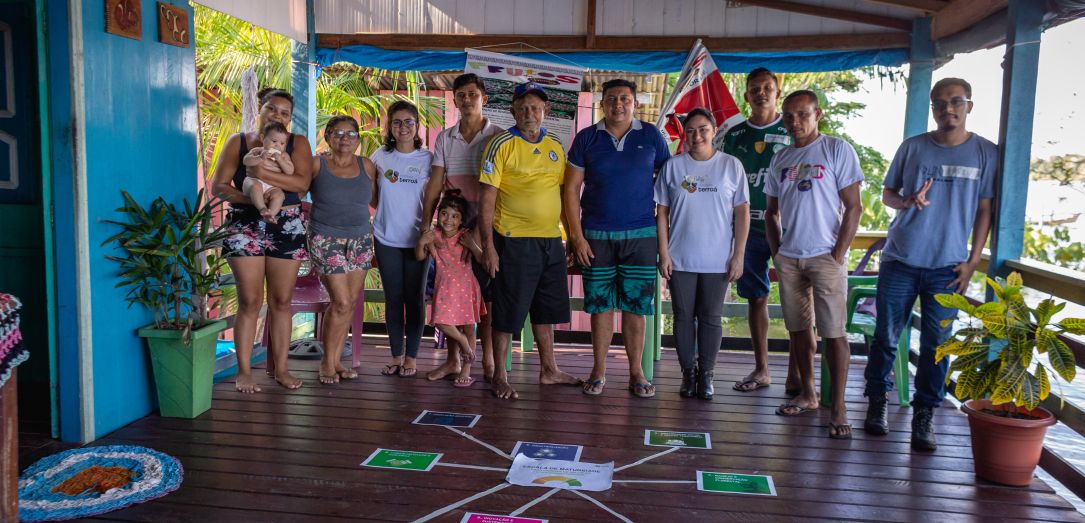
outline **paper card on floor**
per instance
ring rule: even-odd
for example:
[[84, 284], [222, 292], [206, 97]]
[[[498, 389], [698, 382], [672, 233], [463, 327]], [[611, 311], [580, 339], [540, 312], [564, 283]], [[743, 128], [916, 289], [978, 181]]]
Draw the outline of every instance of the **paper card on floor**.
[[510, 516], [475, 513], [467, 512], [459, 523], [549, 523], [546, 519], [527, 518]]
[[751, 475], [704, 471], [697, 471], [697, 482], [698, 490], [712, 492], [771, 496], [776, 496], [776, 491], [772, 477], [765, 475]]
[[611, 488], [614, 468], [613, 462], [598, 464], [571, 461], [551, 460], [538, 460], [519, 454], [515, 458], [506, 478], [508, 482], [516, 485], [574, 490], [603, 491]]
[[426, 425], [433, 425], [469, 428], [473, 427], [481, 417], [482, 415], [432, 411], [424, 410], [413, 422], [413, 424]]
[[574, 461], [578, 462], [584, 447], [577, 445], [530, 442], [518, 441], [511, 454], [514, 457], [519, 454], [523, 454], [528, 457], [536, 459], [544, 459]]
[[443, 454], [439, 453], [407, 451], [378, 448], [361, 464], [365, 466], [379, 468], [385, 468], [420, 471], [430, 471], [436, 464]]
[[699, 432], [683, 432], [665, 431], [648, 429], [645, 432], [644, 444], [650, 446], [679, 447], [707, 449], [711, 449], [711, 441], [709, 433]]

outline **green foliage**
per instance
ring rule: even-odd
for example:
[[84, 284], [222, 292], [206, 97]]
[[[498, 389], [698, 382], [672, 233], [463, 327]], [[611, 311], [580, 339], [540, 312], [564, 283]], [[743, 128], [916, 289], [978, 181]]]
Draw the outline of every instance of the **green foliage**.
[[1060, 156], [1054, 156], [1042, 160], [1038, 159], [1033, 161], [1030, 168], [1032, 180], [1050, 180], [1057, 181], [1062, 185], [1085, 184], [1085, 155], [1077, 154], [1068, 154]]
[[1023, 247], [1023, 257], [1075, 270], [1085, 270], [1085, 246], [1080, 242], [1071, 241], [1070, 231], [1067, 227], [1059, 225], [1053, 228], [1050, 235], [1031, 223], [1026, 222], [1025, 227]]
[[[974, 308], [959, 294], [940, 294], [936, 298], [943, 306], [959, 308], [970, 317], [969, 326], [961, 329], [937, 348], [936, 362], [951, 355], [956, 356], [950, 365], [950, 372], [959, 371], [956, 393], [960, 399], [989, 397], [994, 404], [1011, 403], [1031, 410], [1037, 407], [1050, 393], [1050, 376], [1070, 383], [1076, 376], [1076, 364], [1073, 352], [1058, 336], [1064, 333], [1085, 333], [1085, 319], [1067, 318], [1053, 324], [1050, 319], [1066, 305], [1047, 298], [1031, 309], [1026, 303], [1021, 293], [1023, 282], [1020, 274], [1014, 272], [1004, 280], [987, 280], [997, 299]], [[989, 353], [991, 347], [995, 347], [997, 358], [991, 359]], [[1037, 352], [1047, 356], [1048, 364], [1036, 356]]]
[[125, 203], [115, 211], [125, 214], [123, 220], [105, 220], [121, 229], [101, 244], [114, 244], [120, 254], [105, 257], [118, 263], [120, 280], [115, 287], [128, 287], [126, 299], [130, 306], [138, 304], [153, 312], [155, 328], [184, 330], [186, 338], [190, 330], [208, 323], [211, 299], [220, 296], [225, 286], [220, 277], [227, 262], [217, 251], [226, 235], [224, 229], [213, 225], [212, 218], [222, 201], [205, 202], [203, 190], [197, 195], [195, 207], [186, 199], [181, 207], [158, 196], [146, 209], [126, 191], [121, 191]]

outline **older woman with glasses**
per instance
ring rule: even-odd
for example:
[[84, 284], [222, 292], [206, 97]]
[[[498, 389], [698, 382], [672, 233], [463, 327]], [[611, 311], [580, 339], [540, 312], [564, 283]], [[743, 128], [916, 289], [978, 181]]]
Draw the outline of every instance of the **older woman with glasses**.
[[383, 146], [371, 155], [379, 174], [376, 195], [376, 213], [373, 224], [377, 260], [385, 296], [387, 326], [392, 357], [381, 373], [388, 376], [413, 377], [417, 372], [416, 359], [425, 323], [424, 294], [430, 260], [417, 261], [414, 249], [419, 239], [422, 220], [424, 191], [431, 172], [432, 154], [422, 147], [422, 141], [419, 137], [419, 113], [414, 105], [405, 101], [397, 101], [387, 109], [388, 120]]
[[324, 351], [319, 373], [320, 383], [337, 384], [341, 379], [355, 379], [358, 375], [356, 371], [341, 364], [341, 354], [359, 294], [363, 290], [366, 271], [371, 267], [374, 250], [368, 211], [376, 191], [376, 169], [373, 162], [355, 154], [359, 144], [359, 124], [352, 117], [339, 115], [331, 118], [325, 128], [324, 137], [331, 151], [314, 159], [312, 170], [314, 174], [310, 189], [312, 201], [308, 233], [309, 252], [313, 266], [321, 275], [330, 297], [331, 304], [324, 318], [322, 340]]

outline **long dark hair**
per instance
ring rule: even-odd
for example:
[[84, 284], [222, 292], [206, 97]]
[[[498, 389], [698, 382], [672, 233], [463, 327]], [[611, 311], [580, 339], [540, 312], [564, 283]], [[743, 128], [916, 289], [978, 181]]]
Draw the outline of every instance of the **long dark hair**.
[[443, 209], [450, 208], [460, 213], [462, 218], [461, 227], [469, 220], [471, 211], [470, 204], [466, 199], [462, 197], [460, 189], [448, 189], [444, 191], [437, 209], [438, 216]]
[[287, 100], [291, 105], [291, 109], [294, 105], [294, 100], [291, 94], [284, 90], [273, 87], [266, 87], [257, 92], [257, 97], [261, 107], [269, 102], [273, 98], [279, 97]]
[[385, 132], [384, 147], [385, 151], [391, 152], [395, 149], [396, 143], [395, 139], [392, 134], [392, 115], [400, 111], [407, 111], [413, 116], [416, 122], [415, 128], [416, 134], [414, 140], [414, 145], [416, 149], [421, 149], [423, 144], [419, 134], [421, 124], [418, 110], [416, 106], [408, 101], [401, 100], [392, 104], [388, 109], [386, 113], [388, 121]]

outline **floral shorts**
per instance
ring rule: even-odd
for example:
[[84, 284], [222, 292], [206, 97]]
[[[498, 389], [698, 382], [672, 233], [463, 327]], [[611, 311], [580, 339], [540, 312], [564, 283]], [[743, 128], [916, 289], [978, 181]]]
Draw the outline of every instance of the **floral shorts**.
[[231, 257], [264, 256], [282, 259], [307, 260], [305, 219], [300, 206], [282, 209], [277, 216], [277, 223], [272, 224], [263, 220], [254, 206], [231, 208], [228, 215], [228, 227], [229, 235], [224, 241], [224, 256]]
[[372, 235], [367, 235], [361, 238], [344, 238], [311, 234], [308, 239], [309, 251], [311, 255], [311, 262], [320, 274], [344, 274], [358, 270], [367, 270], [371, 268], [374, 254], [374, 246]]

